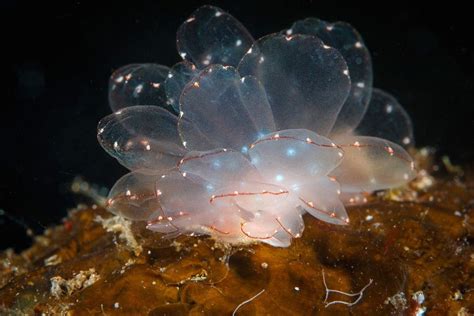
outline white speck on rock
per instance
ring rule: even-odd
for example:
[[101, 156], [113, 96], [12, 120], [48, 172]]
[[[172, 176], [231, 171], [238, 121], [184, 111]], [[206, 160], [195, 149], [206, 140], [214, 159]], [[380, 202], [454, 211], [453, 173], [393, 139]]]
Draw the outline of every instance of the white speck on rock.
[[118, 233], [121, 240], [125, 241], [128, 248], [133, 251], [136, 256], [139, 256], [143, 250], [141, 245], [139, 245], [134, 236], [131, 230], [131, 224], [133, 223], [120, 216], [115, 216], [108, 218], [104, 219], [100, 216], [97, 216], [95, 220], [96, 222], [101, 223], [103, 228], [108, 232]]
[[83, 289], [88, 287], [92, 285], [100, 279], [100, 275], [96, 272], [94, 268], [85, 271], [81, 271], [73, 276], [72, 278], [67, 280], [59, 276], [52, 277], [50, 280], [51, 284], [50, 292], [54, 297], [59, 298], [65, 295], [70, 296], [75, 292]]

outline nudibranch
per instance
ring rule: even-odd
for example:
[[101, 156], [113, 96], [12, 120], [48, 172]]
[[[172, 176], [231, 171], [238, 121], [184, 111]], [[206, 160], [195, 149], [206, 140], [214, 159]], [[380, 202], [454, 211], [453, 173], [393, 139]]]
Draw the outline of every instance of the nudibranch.
[[210, 235], [220, 241], [236, 244], [258, 241], [279, 247], [290, 246], [292, 238], [300, 237], [304, 229], [303, 214], [307, 212], [318, 219], [335, 225], [347, 225], [350, 221], [343, 204], [367, 193], [403, 185], [415, 177], [414, 162], [404, 148], [413, 144], [412, 124], [406, 112], [392, 96], [372, 87], [372, 66], [369, 52], [357, 30], [343, 22], [330, 23], [314, 18], [297, 21], [289, 29], [254, 40], [247, 30], [232, 16], [216, 7], [205, 6], [196, 10], [180, 27], [177, 33], [177, 48], [183, 60], [170, 68], [156, 64], [131, 64], [116, 70], [110, 78], [109, 101], [114, 113], [101, 120], [98, 126], [98, 140], [105, 150], [131, 171], [116, 182], [108, 197], [107, 208], [113, 213], [135, 221], [143, 221], [149, 229], [171, 237], [181, 234]]

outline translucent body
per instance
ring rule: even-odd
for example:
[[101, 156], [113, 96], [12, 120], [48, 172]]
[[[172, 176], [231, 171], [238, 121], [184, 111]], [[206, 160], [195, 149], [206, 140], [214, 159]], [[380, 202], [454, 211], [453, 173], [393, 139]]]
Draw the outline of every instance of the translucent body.
[[121, 68], [112, 75], [109, 96], [112, 108], [118, 111], [99, 122], [98, 139], [105, 150], [131, 171], [117, 182], [109, 194], [108, 205], [110, 211], [132, 220], [146, 221], [148, 228], [170, 237], [180, 234], [207, 234], [225, 242], [242, 243], [259, 241], [281, 247], [290, 246], [292, 238], [300, 237], [304, 229], [302, 215], [306, 212], [323, 221], [338, 225], [348, 225], [349, 219], [343, 203], [347, 197], [401, 185], [412, 179], [415, 174], [413, 162], [403, 147], [414, 143], [410, 118], [393, 97], [372, 87], [372, 72], [370, 56], [358, 32], [345, 22], [330, 23], [315, 19], [300, 20], [282, 34], [271, 34], [255, 41], [236, 19], [216, 7], [205, 6], [199, 9], [179, 28], [177, 41], [179, 53], [184, 60], [170, 68], [154, 64], [132, 65]]

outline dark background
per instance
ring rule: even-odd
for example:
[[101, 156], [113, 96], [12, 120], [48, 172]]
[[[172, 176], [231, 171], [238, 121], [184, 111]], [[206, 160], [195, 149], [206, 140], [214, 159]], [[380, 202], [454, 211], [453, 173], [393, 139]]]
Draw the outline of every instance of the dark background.
[[104, 7], [97, 7], [99, 2], [71, 1], [43, 4], [3, 0], [0, 4], [1, 19], [0, 46], [3, 64], [1, 68], [2, 89], [1, 108], [1, 145], [0, 208], [8, 213], [0, 218], [0, 249], [13, 246], [20, 250], [31, 242], [20, 222], [39, 232], [46, 226], [58, 222], [77, 201], [67, 188], [77, 174], [91, 182], [110, 187], [126, 170], [100, 148], [96, 140], [96, 126], [99, 119], [108, 114], [107, 95], [108, 76], [116, 67], [135, 62], [154, 62], [171, 65], [179, 60], [175, 47], [175, 32], [179, 25], [200, 5], [210, 3], [221, 7], [239, 19], [256, 38], [288, 27], [295, 20], [310, 16], [316, 16], [329, 21], [340, 20], [349, 22], [359, 30], [372, 53], [376, 85], [394, 94], [413, 118], [417, 144], [434, 146], [457, 163], [467, 163], [473, 160], [473, 121], [474, 53], [471, 46], [473, 41], [470, 9], [452, 5], [448, 8], [431, 6], [419, 7], [397, 5], [398, 2], [382, 3], [365, 8], [344, 6], [328, 1], [269, 1], [259, 6], [257, 1], [151, 1], [147, 2], [129, 1], [122, 5], [115, 1]]

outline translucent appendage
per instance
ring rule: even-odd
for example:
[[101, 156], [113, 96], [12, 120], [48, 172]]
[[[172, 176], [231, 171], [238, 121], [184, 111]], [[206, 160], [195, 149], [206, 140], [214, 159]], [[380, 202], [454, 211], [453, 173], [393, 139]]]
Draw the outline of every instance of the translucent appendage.
[[262, 135], [275, 130], [272, 113], [263, 88], [254, 77], [240, 77], [235, 68], [221, 65], [213, 65], [202, 71], [199, 76], [187, 85], [180, 98], [181, 107], [180, 118], [178, 125], [181, 136], [186, 143], [186, 147], [191, 150], [209, 150], [217, 148], [230, 148], [246, 153], [248, 146]]
[[374, 137], [357, 136], [345, 135], [335, 140], [340, 147], [344, 150], [344, 158], [341, 164], [331, 173], [341, 185], [342, 192], [370, 192], [399, 186], [406, 183], [415, 177], [416, 173], [414, 167], [414, 162], [408, 153], [400, 146], [387, 140]]
[[368, 135], [386, 139], [405, 147], [414, 146], [414, 139], [412, 123], [408, 114], [392, 95], [378, 89], [374, 89], [368, 109], [363, 119], [357, 127], [354, 133], [358, 135]]
[[352, 84], [350, 93], [339, 113], [332, 132], [337, 134], [353, 130], [361, 120], [365, 112], [371, 96], [373, 76], [370, 54], [359, 33], [350, 25], [344, 22], [339, 22], [331, 23], [314, 18], [308, 18], [294, 23], [291, 28], [286, 31], [287, 34], [306, 34], [316, 36], [323, 41], [325, 45], [331, 46], [339, 51], [347, 63]]
[[321, 135], [328, 135], [351, 89], [349, 71], [343, 57], [337, 50], [325, 45], [322, 41], [312, 36], [302, 35], [287, 36], [275, 34], [260, 38], [252, 47], [243, 58], [238, 67], [240, 74], [244, 76], [251, 75], [256, 77], [263, 85], [273, 112], [277, 130], [296, 128], [312, 130]]
[[135, 171], [125, 175], [116, 182], [108, 194], [107, 205], [107, 209], [111, 212], [117, 215], [120, 215], [130, 220], [148, 220], [158, 214], [160, 209], [155, 189], [155, 183], [158, 178], [156, 175], [148, 175]]
[[179, 100], [182, 92], [184, 88], [199, 72], [195, 65], [187, 61], [182, 61], [182, 62], [175, 64], [170, 70], [164, 83], [167, 98], [167, 102], [173, 109], [178, 114], [180, 110]]
[[151, 173], [159, 173], [169, 169], [175, 167], [185, 152], [177, 131], [177, 117], [164, 109], [156, 106], [132, 106], [118, 111], [102, 119], [98, 125], [98, 132], [97, 136], [100, 144], [109, 154], [115, 158], [123, 165], [131, 170], [135, 170], [140, 169], [144, 172]]
[[244, 26], [233, 17], [219, 8], [211, 6], [203, 6], [196, 10], [179, 28], [177, 34], [177, 43], [178, 51], [182, 58], [190, 61], [195, 64], [198, 68], [203, 68], [212, 64], [219, 64], [237, 66], [240, 60], [253, 43], [253, 39]]
[[312, 177], [326, 176], [331, 171], [341, 162], [343, 156], [342, 150], [338, 148], [328, 139], [308, 130], [293, 130], [286, 130], [266, 135], [252, 145], [248, 152], [252, 163], [266, 180], [271, 183], [280, 184], [288, 188], [305, 183]]
[[153, 105], [167, 107], [167, 99], [163, 83], [167, 77], [169, 70], [166, 66], [155, 64], [131, 64], [122, 67], [115, 71], [110, 78], [109, 83], [109, 104], [113, 111], [117, 111], [123, 108], [138, 105]]

